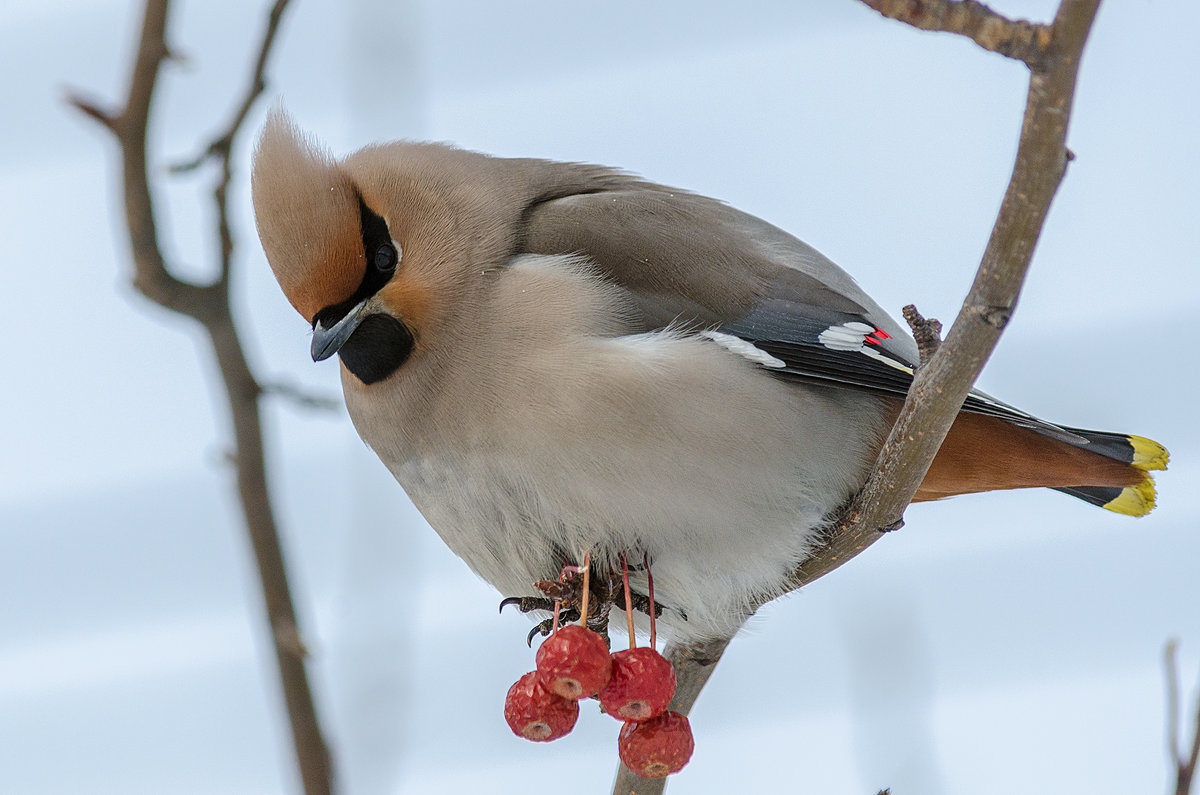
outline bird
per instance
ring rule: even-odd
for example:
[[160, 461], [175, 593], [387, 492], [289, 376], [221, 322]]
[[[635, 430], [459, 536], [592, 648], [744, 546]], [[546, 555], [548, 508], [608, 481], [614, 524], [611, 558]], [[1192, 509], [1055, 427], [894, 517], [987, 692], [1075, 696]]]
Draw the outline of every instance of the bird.
[[[450, 549], [503, 595], [520, 595], [589, 555], [598, 568], [631, 559], [649, 562], [662, 624], [683, 642], [726, 636], [739, 628], [756, 605], [779, 594], [794, 567], [810, 555], [837, 512], [864, 484], [912, 380], [919, 353], [914, 339], [833, 262], [789, 233], [723, 202], [601, 165], [491, 156], [444, 144], [403, 141], [369, 145], [343, 158], [334, 157], [279, 105], [269, 113], [254, 150], [250, 181], [256, 226], [268, 263], [288, 301], [312, 328], [311, 355], [315, 362], [338, 356], [346, 408], [355, 428]], [[1167, 450], [1148, 438], [1055, 425], [973, 389], [917, 492], [917, 502], [991, 490], [1048, 487], [1123, 515], [1142, 516], [1155, 506], [1153, 471], [1167, 468]], [[636, 592], [645, 593], [649, 572], [637, 566], [628, 576]]]

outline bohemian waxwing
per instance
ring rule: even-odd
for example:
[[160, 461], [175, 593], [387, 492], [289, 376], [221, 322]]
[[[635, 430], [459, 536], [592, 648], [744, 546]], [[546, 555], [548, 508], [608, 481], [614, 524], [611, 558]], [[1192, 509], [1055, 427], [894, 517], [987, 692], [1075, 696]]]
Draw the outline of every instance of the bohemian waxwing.
[[[565, 561], [593, 560], [612, 567], [622, 553], [649, 559], [664, 620], [687, 639], [718, 635], [739, 627], [751, 599], [775, 593], [830, 517], [862, 484], [911, 380], [917, 345], [846, 273], [811, 247], [759, 219], [714, 200], [595, 165], [492, 157], [443, 145], [405, 142], [369, 146], [342, 160], [331, 158], [278, 109], [268, 119], [254, 155], [252, 186], [258, 231], [270, 265], [287, 298], [313, 328], [312, 355], [317, 362], [338, 354], [346, 405], [356, 428], [450, 548], [504, 595], [529, 595], [533, 581], [555, 579]], [[1046, 486], [1119, 513], [1142, 516], [1155, 505], [1151, 470], [1165, 468], [1168, 452], [1150, 439], [1052, 425], [975, 390], [915, 497], [924, 500], [990, 490]], [[633, 587], [645, 594], [645, 572], [636, 572]]]

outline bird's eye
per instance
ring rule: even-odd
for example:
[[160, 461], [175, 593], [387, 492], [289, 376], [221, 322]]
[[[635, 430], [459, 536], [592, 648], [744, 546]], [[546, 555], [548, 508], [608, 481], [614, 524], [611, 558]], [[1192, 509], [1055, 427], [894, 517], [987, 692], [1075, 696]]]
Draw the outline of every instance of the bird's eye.
[[398, 256], [395, 247], [390, 243], [383, 243], [376, 251], [374, 257], [374, 265], [377, 270], [383, 272], [389, 272], [395, 269], [398, 261]]

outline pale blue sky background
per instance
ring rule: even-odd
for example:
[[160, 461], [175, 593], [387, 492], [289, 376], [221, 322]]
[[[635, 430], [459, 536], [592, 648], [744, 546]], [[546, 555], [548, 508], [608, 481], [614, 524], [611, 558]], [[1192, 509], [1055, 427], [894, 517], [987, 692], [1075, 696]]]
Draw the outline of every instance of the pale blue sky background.
[[[1050, 493], [987, 495], [910, 508], [907, 526], [834, 575], [770, 608], [733, 645], [692, 716], [698, 751], [672, 792], [791, 790], [832, 793], [1138, 792], [1165, 792], [1160, 651], [1167, 636], [1180, 636], [1188, 682], [1200, 666], [1200, 427], [1195, 416], [1200, 105], [1197, 101], [1199, 5], [1183, 0], [1135, 0], [1105, 4], [1086, 55], [1069, 145], [1078, 154], [1049, 219], [1020, 308], [981, 381], [989, 392], [1057, 422], [1154, 436], [1172, 449], [1172, 470], [1160, 476], [1160, 509], [1138, 522]], [[0, 7], [0, 236], [5, 242], [0, 281], [7, 335], [0, 430], [0, 788], [13, 793], [276, 793], [293, 789], [290, 753], [257, 606], [257, 587], [222, 458], [229, 432], [210, 391], [211, 364], [195, 330], [139, 299], [127, 284], [126, 243], [117, 217], [111, 141], [62, 106], [65, 85], [108, 99], [119, 98], [141, 10], [117, 0], [9, 0]], [[967, 44], [884, 21], [854, 2], [635, 2], [294, 0], [271, 67], [271, 92], [337, 153], [393, 136], [434, 138], [496, 153], [604, 162], [727, 200], [793, 232], [838, 261], [895, 314], [908, 301], [947, 321], [955, 314], [984, 244], [1011, 165], [1026, 83], [1022, 67]], [[496, 595], [448, 554], [338, 411], [320, 416], [269, 403], [267, 427], [274, 490], [313, 659], [312, 674], [343, 779], [352, 793], [515, 792], [568, 780], [578, 793], [607, 792], [618, 724], [588, 708], [570, 738], [545, 747], [514, 739], [500, 717], [504, 690], [533, 663], [523, 618], [495, 616]], [[157, 167], [190, 154], [228, 115], [266, 12], [253, 3], [180, 2], [170, 38], [186, 62], [169, 70], [153, 128]], [[310, 363], [307, 327], [277, 292], [253, 235], [245, 171], [250, 135], [239, 140], [237, 311], [257, 373], [336, 395], [335, 367]], [[210, 272], [208, 172], [176, 182], [159, 198], [169, 257], [184, 274]], [[1046, 0], [1003, 0], [1000, 10], [1045, 19], [1054, 5]]]

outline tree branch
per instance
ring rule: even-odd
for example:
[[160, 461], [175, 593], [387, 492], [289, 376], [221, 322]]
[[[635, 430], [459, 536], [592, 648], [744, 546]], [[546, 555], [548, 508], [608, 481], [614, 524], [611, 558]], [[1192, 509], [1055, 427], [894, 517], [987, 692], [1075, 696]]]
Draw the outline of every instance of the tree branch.
[[276, 0], [269, 14], [267, 25], [249, 83], [239, 106], [224, 133], [212, 140], [201, 154], [189, 162], [172, 168], [176, 174], [197, 168], [210, 158], [218, 159], [220, 169], [220, 179], [214, 191], [218, 223], [218, 236], [220, 243], [220, 266], [218, 282], [226, 286], [230, 275], [234, 243], [228, 219], [227, 202], [227, 190], [232, 177], [231, 158], [232, 144], [254, 103], [266, 88], [265, 73], [266, 63], [278, 30], [281, 19], [289, 0]]
[[880, 452], [873, 474], [838, 520], [826, 544], [796, 570], [789, 585], [794, 590], [833, 570], [877, 540], [881, 530], [896, 528], [980, 371], [994, 348], [1013, 311], [1053, 196], [1065, 173], [1067, 158], [1065, 140], [1080, 57], [1100, 0], [1063, 0], [1054, 22], [1050, 47], [1040, 66], [1032, 70], [1016, 162], [990, 238], [973, 283], [956, 320], [934, 356], [918, 370], [896, 422]]
[[265, 70], [268, 57], [274, 42], [283, 13], [290, 0], [276, 0], [268, 16], [268, 23], [247, 90], [232, 120], [227, 126], [224, 133], [212, 140], [201, 153], [189, 161], [173, 166], [171, 172], [180, 173], [196, 169], [210, 157], [222, 157], [227, 163], [233, 141], [257, 99], [266, 90]]
[[[913, 497], [972, 386], [1014, 310], [1038, 238], [1069, 158], [1065, 140], [1081, 55], [1100, 0], [1062, 0], [1052, 26], [1036, 26], [1039, 54], [1028, 58], [1013, 54], [1021, 48], [997, 42], [1016, 41], [990, 34], [981, 42], [982, 28], [970, 20], [987, 19], [989, 25], [1029, 25], [1010, 22], [975, 2], [940, 0], [860, 0], [884, 13], [927, 29], [946, 30], [968, 36], [985, 48], [1024, 60], [1030, 67], [1031, 77], [1016, 160], [991, 236], [969, 293], [946, 338], [929, 359], [918, 368], [904, 404], [864, 486], [833, 522], [822, 545], [792, 573], [784, 592], [798, 589], [833, 571], [874, 543], [884, 532], [903, 526], [903, 511]], [[691, 665], [692, 646], [668, 645], [668, 658], [685, 663], [677, 673], [679, 690], [671, 708], [687, 715], [729, 639], [707, 643], [706, 666]], [[615, 793], [661, 794], [666, 780], [628, 779], [619, 774]]]
[[993, 11], [987, 6], [974, 0], [859, 0], [885, 17], [898, 20], [922, 30], [955, 33], [969, 38], [984, 49], [1024, 62], [1032, 68], [1046, 55], [1051, 41], [1052, 27], [1023, 20], [1011, 20]]
[[116, 136], [122, 152], [124, 203], [126, 220], [135, 267], [133, 285], [146, 297], [164, 307], [200, 320], [200, 313], [207, 302], [205, 287], [180, 280], [170, 273], [159, 247], [146, 161], [146, 137], [150, 108], [162, 62], [170, 57], [165, 40], [165, 31], [168, 3], [159, 0], [146, 3], [141, 36], [132, 69], [126, 105], [119, 113], [103, 113], [95, 105], [74, 96], [68, 101], [92, 118], [100, 121]]
[[234, 140], [264, 84], [263, 73], [287, 0], [277, 0], [272, 8], [249, 86], [226, 132], [205, 150], [220, 159], [220, 177], [214, 191], [220, 247], [217, 279], [208, 285], [181, 280], [169, 272], [160, 246], [147, 167], [146, 140], [150, 112], [161, 65], [169, 56], [165, 33], [170, 0], [147, 0], [141, 33], [124, 109], [116, 114], [101, 111], [96, 104], [73, 96], [69, 101], [82, 112], [101, 123], [116, 137], [121, 153], [125, 215], [134, 266], [133, 283], [142, 294], [159, 305], [199, 321], [209, 336], [221, 375], [234, 434], [237, 486], [248, 536], [254, 552], [303, 787], [309, 795], [332, 791], [331, 761], [321, 733], [305, 666], [304, 654], [266, 479], [259, 400], [262, 392], [247, 363], [231, 312], [228, 288], [234, 242], [228, 219], [227, 189], [231, 179], [230, 151]]
[[1164, 652], [1164, 661], [1166, 692], [1167, 730], [1167, 751], [1175, 769], [1176, 783], [1174, 795], [1189, 795], [1200, 757], [1200, 700], [1198, 700], [1196, 715], [1193, 721], [1191, 747], [1186, 757], [1179, 741], [1180, 709], [1179, 679], [1176, 660], [1178, 647], [1177, 641], [1171, 640], [1166, 645]]

